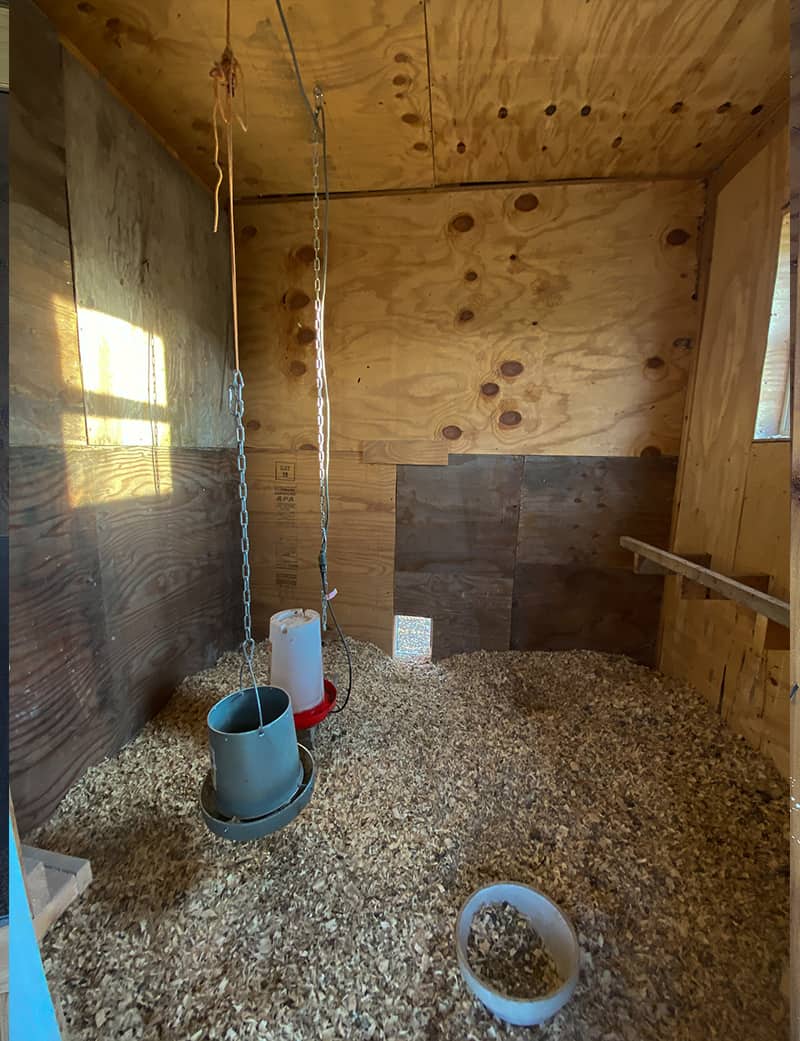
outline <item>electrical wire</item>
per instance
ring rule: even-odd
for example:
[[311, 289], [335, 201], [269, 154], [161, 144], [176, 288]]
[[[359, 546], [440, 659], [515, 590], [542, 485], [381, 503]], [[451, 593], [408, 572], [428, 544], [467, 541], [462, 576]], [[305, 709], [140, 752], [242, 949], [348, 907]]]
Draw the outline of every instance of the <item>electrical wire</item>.
[[290, 53], [299, 90], [302, 99], [307, 109], [313, 124], [315, 131], [319, 131], [317, 117], [306, 92], [303, 84], [298, 61], [291, 35], [283, 9], [281, 0], [276, 0], [276, 4]]
[[[327, 375], [324, 335], [324, 316], [326, 297], [328, 269], [329, 225], [330, 197], [326, 121], [321, 89], [315, 88], [317, 107], [313, 108], [305, 90], [294, 45], [281, 2], [276, 0], [276, 4], [290, 54], [299, 91], [312, 122], [315, 142], [321, 140], [322, 152], [324, 203], [323, 238], [319, 319], [317, 333], [317, 342], [320, 360], [321, 378], [325, 409], [324, 445], [325, 449], [323, 486], [321, 490], [323, 505], [322, 543], [320, 557], [320, 567], [323, 591], [323, 595], [327, 594], [327, 532], [330, 514], [329, 474], [330, 462], [330, 399]], [[328, 599], [327, 606], [345, 653], [348, 666], [348, 689], [331, 713], [342, 712], [350, 700], [353, 682], [353, 667], [350, 649], [332, 606], [332, 602]]]
[[349, 701], [352, 690], [353, 676], [353, 669], [351, 653], [346, 639], [342, 631], [332, 607], [329, 601], [329, 611], [333, 620], [345, 653], [348, 667], [348, 685], [346, 693], [342, 699], [337, 704], [335, 708], [331, 710], [331, 715], [342, 711], [346, 708]]

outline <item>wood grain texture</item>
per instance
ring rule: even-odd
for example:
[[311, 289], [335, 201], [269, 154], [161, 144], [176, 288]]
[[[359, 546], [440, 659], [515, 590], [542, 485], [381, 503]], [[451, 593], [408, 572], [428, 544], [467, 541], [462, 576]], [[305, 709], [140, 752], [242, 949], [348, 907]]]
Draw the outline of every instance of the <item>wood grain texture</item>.
[[395, 560], [398, 571], [428, 573], [463, 573], [511, 577], [516, 547], [523, 459], [517, 456], [453, 456], [446, 469], [435, 467], [399, 467], [397, 473], [397, 526], [395, 546]]
[[653, 661], [663, 583], [660, 577], [629, 575], [630, 559], [619, 547], [619, 532], [629, 528], [663, 541], [668, 535], [676, 466], [675, 458], [604, 459], [600, 458], [528, 457], [525, 461], [514, 583], [512, 647], [525, 650], [589, 648], [627, 654], [648, 664]]
[[[268, 635], [270, 615], [279, 610], [294, 607], [320, 608], [320, 579], [318, 561], [320, 545], [319, 476], [317, 456], [314, 451], [274, 452], [252, 450], [248, 456], [248, 468], [254, 635], [261, 640]], [[373, 642], [391, 654], [393, 638], [393, 571], [395, 532], [395, 467], [362, 462], [359, 454], [333, 453], [330, 472], [331, 506], [328, 553], [329, 587], [339, 589], [335, 602], [336, 617], [349, 636]]]
[[230, 279], [224, 226], [215, 238], [209, 198], [120, 105], [73, 57], [64, 54], [67, 174], [83, 382], [89, 443], [213, 448], [233, 444], [233, 426], [226, 403], [232, 354], [229, 348], [230, 320]]
[[[752, 442], [776, 268], [782, 209], [789, 193], [786, 178], [786, 135], [776, 131], [765, 145], [730, 177], [722, 171], [714, 183], [723, 186], [714, 199], [714, 241], [691, 410], [682, 449], [679, 502], [673, 532], [673, 548], [678, 554], [708, 551], [714, 571], [768, 574], [773, 595], [785, 598], [788, 587], [788, 445]], [[682, 599], [677, 579], [666, 579], [660, 651], [661, 670], [691, 683], [714, 705], [730, 725], [785, 768], [788, 743], [788, 688], [773, 686], [787, 681], [767, 620], [733, 604]]]
[[565, 457], [551, 458], [527, 457], [522, 492], [517, 562], [523, 564], [572, 565], [630, 570], [630, 555], [619, 546], [620, 534], [636, 531], [637, 538], [662, 544], [667, 538], [677, 461], [674, 457], [623, 459]]
[[11, 11], [14, 90], [9, 96], [10, 213], [9, 218], [10, 270], [10, 313], [9, 389], [11, 398], [10, 435], [12, 444], [46, 445], [87, 443], [73, 287], [65, 177], [65, 136], [60, 46], [53, 29], [30, 0], [18, 0]]
[[516, 650], [549, 650], [590, 649], [625, 654], [648, 665], [653, 661], [663, 580], [657, 576], [637, 576], [619, 569], [557, 564], [517, 564], [515, 572], [511, 647]]
[[791, 537], [790, 528], [790, 503], [791, 447], [789, 442], [756, 442], [751, 445], [734, 566], [737, 574], [753, 573], [760, 571], [770, 576], [769, 593], [784, 600], [789, 600], [790, 554]]
[[[365, 0], [351, 0], [331, 6], [300, 0], [287, 6], [287, 16], [308, 92], [316, 81], [324, 87], [329, 135], [331, 186], [335, 190], [427, 185], [433, 182], [424, 10], [415, 0], [391, 0], [378, 6]], [[209, 72], [225, 46], [225, 10], [212, 0], [193, 0], [188, 6], [171, 0], [113, 0], [110, 5], [76, 4], [71, 0], [43, 0], [42, 6], [58, 28], [209, 186], [215, 179], [211, 118], [213, 99]], [[239, 0], [232, 9], [232, 45], [243, 68], [249, 131], [236, 134], [237, 195], [296, 193], [310, 188], [310, 121], [300, 98], [276, 8], [248, 0]]]
[[711, 552], [713, 568], [729, 573], [733, 570], [747, 468], [755, 422], [778, 257], [782, 207], [788, 197], [786, 135], [776, 135], [722, 190], [716, 202], [712, 260], [701, 342], [699, 346], [693, 409], [682, 454], [683, 482], [672, 547], [675, 552]]
[[432, 618], [432, 656], [435, 661], [453, 654], [483, 649], [506, 650], [510, 645], [511, 603], [523, 460], [520, 456], [451, 456], [447, 467], [401, 466], [397, 468], [397, 499], [395, 609], [397, 614], [418, 615]]
[[28, 828], [46, 818], [70, 784], [90, 764], [117, 750], [157, 711], [185, 674], [210, 664], [237, 643], [237, 562], [235, 466], [230, 450], [76, 448], [63, 450], [17, 447], [11, 455], [11, 679], [10, 746], [11, 782], [20, 827]]
[[[784, 9], [778, 0], [718, 0], [711, 10], [699, 0], [673, 0], [643, 9], [635, 0], [546, 0], [538, 5], [399, 0], [348, 0], [331, 7], [298, 0], [287, 12], [307, 90], [316, 81], [324, 87], [330, 132], [332, 181], [335, 190], [398, 188], [434, 184], [451, 183], [636, 175], [696, 175], [710, 172], [756, 126], [767, 119], [787, 94], [788, 34]], [[63, 0], [43, 0], [42, 6], [64, 34], [205, 181], [212, 183], [209, 70], [224, 45], [224, 10], [209, 0], [183, 5], [173, 0], [112, 0], [101, 5]], [[309, 121], [298, 95], [280, 25], [273, 8], [242, 0], [233, 9], [232, 44], [244, 69], [250, 132], [237, 135], [238, 193], [249, 195], [298, 193], [309, 185]]]
[[[675, 454], [679, 442], [689, 353], [696, 320], [694, 290], [698, 220], [703, 206], [702, 188], [692, 181], [637, 184], [607, 183], [333, 199], [326, 341], [332, 399], [334, 447], [355, 450], [365, 441], [446, 440], [450, 453], [638, 455], [643, 452]], [[239, 207], [241, 321], [253, 446], [294, 449], [315, 442], [310, 203], [288, 202]]]
[[446, 466], [448, 462], [448, 447], [446, 443], [433, 441], [412, 440], [414, 441], [377, 441], [365, 442], [362, 449], [364, 462], [386, 464], [437, 465]]
[[784, 6], [776, 0], [721, 0], [711, 7], [697, 0], [673, 0], [644, 7], [636, 0], [543, 0], [535, 5], [443, 0], [428, 0], [428, 20], [437, 183], [613, 176], [696, 175], [717, 167], [757, 122], [764, 121], [788, 96], [788, 28]]

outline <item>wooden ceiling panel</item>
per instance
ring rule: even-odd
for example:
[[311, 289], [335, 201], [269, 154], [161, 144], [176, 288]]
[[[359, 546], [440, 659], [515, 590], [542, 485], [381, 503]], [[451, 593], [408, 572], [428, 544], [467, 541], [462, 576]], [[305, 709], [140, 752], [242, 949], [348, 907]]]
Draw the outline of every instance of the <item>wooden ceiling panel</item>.
[[[308, 92], [318, 81], [325, 91], [331, 184], [333, 191], [427, 186], [433, 182], [424, 8], [417, 0], [354, 0], [325, 4], [312, 0], [292, 0], [284, 6]], [[224, 49], [225, 0], [38, 0], [66, 40], [74, 46], [204, 181], [215, 182], [211, 117], [213, 97], [209, 71]], [[300, 98], [275, 4], [252, 0], [232, 0], [232, 44], [244, 71], [249, 133], [236, 133], [237, 195], [302, 193], [310, 190], [310, 123]]]
[[[354, 191], [422, 187], [441, 184], [621, 177], [693, 177], [710, 173], [752, 131], [758, 129], [788, 97], [788, 21], [785, 0], [537, 0], [533, 4], [486, 0], [287, 0], [286, 8], [307, 90], [319, 81], [326, 94], [332, 191]], [[39, 0], [66, 40], [92, 63], [188, 165], [208, 183], [213, 183], [210, 68], [224, 46], [225, 0]], [[310, 188], [310, 130], [273, 0], [233, 0], [233, 47], [244, 69], [250, 131], [237, 136], [237, 195], [302, 194]]]
[[693, 176], [711, 171], [788, 96], [788, 20], [785, 0], [567, 0], [539, 0], [535, 3], [509, 3], [502, 0], [427, 0], [437, 183], [627, 176]]

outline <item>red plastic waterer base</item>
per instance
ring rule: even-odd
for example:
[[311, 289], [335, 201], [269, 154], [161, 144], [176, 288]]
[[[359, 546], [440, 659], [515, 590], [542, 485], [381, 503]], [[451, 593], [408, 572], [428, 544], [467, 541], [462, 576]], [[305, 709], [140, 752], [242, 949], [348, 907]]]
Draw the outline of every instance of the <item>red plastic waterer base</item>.
[[335, 705], [337, 696], [337, 687], [329, 680], [324, 678], [324, 699], [311, 709], [293, 714], [296, 731], [309, 730], [323, 721]]

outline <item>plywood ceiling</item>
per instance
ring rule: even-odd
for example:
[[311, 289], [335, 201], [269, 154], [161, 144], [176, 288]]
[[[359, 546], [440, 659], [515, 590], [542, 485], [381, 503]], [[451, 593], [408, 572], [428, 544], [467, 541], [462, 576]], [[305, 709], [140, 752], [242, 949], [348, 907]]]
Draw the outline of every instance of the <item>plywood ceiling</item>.
[[[426, 187], [441, 184], [626, 176], [698, 176], [713, 169], [788, 97], [789, 29], [785, 0], [538, 0], [534, 4], [484, 0], [298, 0], [285, 6], [307, 87], [318, 81], [326, 92], [333, 191]], [[60, 31], [204, 180], [213, 181], [209, 69], [224, 47], [225, 0], [40, 0]], [[237, 139], [238, 196], [302, 193], [310, 187], [310, 126], [298, 96], [277, 13], [270, 0], [233, 0], [233, 45], [245, 72], [250, 131]]]

